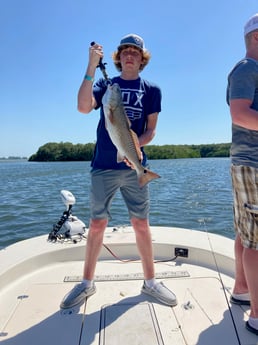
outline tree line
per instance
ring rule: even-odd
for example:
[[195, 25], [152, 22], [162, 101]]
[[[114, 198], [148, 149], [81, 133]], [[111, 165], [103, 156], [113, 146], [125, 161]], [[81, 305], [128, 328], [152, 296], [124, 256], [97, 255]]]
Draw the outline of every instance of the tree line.
[[[145, 146], [145, 151], [149, 159], [167, 159], [190, 158], [226, 157], [229, 157], [231, 143], [222, 143], [220, 144], [185, 145], [149, 145]], [[80, 144], [73, 144], [69, 142], [59, 142], [61, 143], [50, 142], [40, 147], [36, 153], [29, 157], [28, 161], [46, 162], [57, 161], [91, 161], [93, 154], [95, 145], [94, 143]]]

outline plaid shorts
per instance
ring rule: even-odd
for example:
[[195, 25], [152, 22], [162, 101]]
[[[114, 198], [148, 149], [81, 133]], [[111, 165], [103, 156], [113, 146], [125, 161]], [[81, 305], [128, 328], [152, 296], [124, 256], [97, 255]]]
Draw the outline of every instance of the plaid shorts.
[[252, 167], [246, 166], [231, 165], [231, 172], [233, 193], [234, 203], [234, 224], [236, 232], [240, 235], [241, 241], [244, 247], [258, 250], [258, 169]]
[[119, 170], [115, 170], [93, 169], [91, 172], [91, 192], [90, 199], [91, 219], [102, 219], [111, 218], [110, 213], [110, 209], [114, 196], [119, 189], [126, 204], [130, 218], [134, 218], [145, 219], [149, 217], [149, 189], [147, 185], [142, 188], [139, 187], [136, 171], [131, 169]]

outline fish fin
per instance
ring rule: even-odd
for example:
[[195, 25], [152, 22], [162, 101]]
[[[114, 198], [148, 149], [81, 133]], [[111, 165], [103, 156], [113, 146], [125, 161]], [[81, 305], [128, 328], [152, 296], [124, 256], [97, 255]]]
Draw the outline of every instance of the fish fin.
[[108, 113], [108, 117], [111, 124], [114, 125], [114, 117], [113, 113], [111, 109], [109, 109]]
[[117, 153], [117, 163], [119, 163], [123, 162], [125, 157], [124, 158], [124, 154], [123, 156], [118, 150]]
[[135, 146], [136, 152], [140, 163], [142, 160], [142, 152], [140, 146], [138, 137], [136, 133], [132, 130], [130, 130], [131, 136], [133, 140]]
[[130, 119], [126, 116], [127, 122], [130, 129], [131, 127], [131, 123]]
[[[108, 118], [109, 122], [113, 125], [114, 125], [114, 118], [113, 113], [110, 106], [109, 107], [105, 107], [104, 113], [105, 111], [105, 117]], [[108, 130], [107, 121], [107, 119], [105, 119], [105, 126], [106, 130]]]
[[138, 176], [138, 181], [140, 188], [144, 187], [146, 184], [154, 179], [160, 178], [161, 176], [154, 172], [145, 168], [143, 172], [139, 175]]

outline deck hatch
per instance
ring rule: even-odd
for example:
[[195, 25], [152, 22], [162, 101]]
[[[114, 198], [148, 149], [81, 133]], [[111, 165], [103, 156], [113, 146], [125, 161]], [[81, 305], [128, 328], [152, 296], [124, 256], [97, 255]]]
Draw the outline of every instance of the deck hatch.
[[[151, 303], [127, 304], [119, 303], [102, 307], [100, 321], [99, 345], [130, 345], [134, 344], [151, 345], [164, 345], [160, 329], [154, 308]], [[139, 315], [141, 316], [140, 321], [139, 323]]]

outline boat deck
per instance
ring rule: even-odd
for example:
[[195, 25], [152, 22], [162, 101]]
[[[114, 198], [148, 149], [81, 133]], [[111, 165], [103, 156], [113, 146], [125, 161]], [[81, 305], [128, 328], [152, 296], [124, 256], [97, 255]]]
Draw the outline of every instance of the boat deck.
[[[130, 345], [134, 344], [153, 345], [195, 345], [232, 345], [236, 344], [249, 345], [257, 345], [258, 338], [246, 330], [244, 323], [248, 318], [249, 307], [231, 305], [229, 300], [233, 285], [233, 241], [219, 236], [182, 229], [153, 228], [153, 242], [156, 263], [155, 267], [158, 279], [162, 280], [178, 297], [178, 306], [172, 307], [163, 305], [147, 295], [140, 293], [143, 280], [141, 264], [138, 258], [132, 229], [129, 227], [115, 232], [110, 229], [106, 232], [105, 243], [120, 259], [114, 258], [104, 246], [97, 266], [95, 282], [98, 292], [87, 299], [81, 307], [64, 310], [59, 309], [60, 299], [81, 279], [85, 243], [48, 243], [45, 236], [18, 243], [0, 251], [0, 303], [1, 307], [0, 322], [0, 340], [3, 345], [47, 344], [78, 345]], [[188, 258], [179, 257], [174, 261], [161, 262], [174, 257], [174, 247], [189, 248]], [[120, 258], [134, 260], [129, 262], [121, 262]]]

